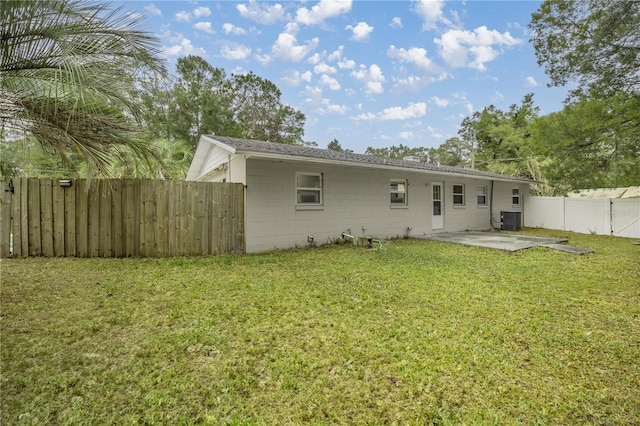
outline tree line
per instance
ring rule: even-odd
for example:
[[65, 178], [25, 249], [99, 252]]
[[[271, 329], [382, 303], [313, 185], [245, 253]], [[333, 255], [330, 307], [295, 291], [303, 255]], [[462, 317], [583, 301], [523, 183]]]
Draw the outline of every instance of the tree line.
[[[229, 75], [197, 55], [178, 58], [174, 74], [169, 74], [159, 54], [158, 41], [140, 28], [140, 18], [104, 3], [85, 3], [79, 0], [12, 0], [1, 7], [0, 52], [0, 130], [2, 153], [0, 162], [2, 176], [21, 175], [55, 176], [60, 175], [184, 178], [200, 135], [213, 134], [293, 144], [317, 146], [316, 142], [303, 141], [306, 115], [281, 101], [281, 92], [274, 83], [253, 73]], [[617, 0], [609, 3], [598, 0], [545, 0], [533, 15], [529, 26], [537, 59], [555, 86], [574, 85], [561, 111], [541, 116], [532, 92], [504, 111], [490, 105], [463, 119], [457, 135], [435, 148], [395, 146], [384, 148], [367, 147], [366, 154], [395, 158], [412, 156], [429, 163], [473, 168], [532, 178], [537, 182], [533, 189], [540, 194], [559, 194], [578, 188], [640, 185], [640, 2]], [[347, 152], [336, 138], [326, 148]]]

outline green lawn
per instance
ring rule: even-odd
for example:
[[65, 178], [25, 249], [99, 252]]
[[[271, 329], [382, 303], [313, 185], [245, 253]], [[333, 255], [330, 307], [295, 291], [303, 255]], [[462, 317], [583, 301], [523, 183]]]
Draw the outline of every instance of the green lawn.
[[595, 254], [581, 256], [540, 248], [511, 253], [430, 241], [398, 240], [377, 251], [343, 245], [241, 256], [163, 259], [12, 259], [1, 261], [1, 424], [207, 423], [218, 424], [585, 424], [640, 424], [640, 247], [628, 239], [576, 234], [558, 231], [526, 230], [527, 234], [570, 238], [570, 244], [595, 249]]

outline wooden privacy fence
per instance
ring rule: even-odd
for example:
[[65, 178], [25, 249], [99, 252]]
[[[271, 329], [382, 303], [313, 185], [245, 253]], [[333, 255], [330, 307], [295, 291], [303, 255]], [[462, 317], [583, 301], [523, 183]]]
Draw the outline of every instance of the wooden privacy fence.
[[79, 179], [71, 181], [71, 186], [64, 186], [66, 182], [56, 179], [15, 178], [11, 186], [5, 182], [0, 185], [2, 201], [0, 205], [0, 257], [54, 256], [78, 257], [162, 257], [232, 253], [243, 253], [245, 249], [244, 230], [244, 187], [240, 184], [152, 180], [114, 179], [88, 181]]

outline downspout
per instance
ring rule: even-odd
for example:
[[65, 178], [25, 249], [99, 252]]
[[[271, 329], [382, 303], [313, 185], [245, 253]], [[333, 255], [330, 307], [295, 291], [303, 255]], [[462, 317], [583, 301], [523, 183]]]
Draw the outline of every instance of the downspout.
[[[522, 191], [521, 201], [522, 205], [521, 216], [521, 228], [525, 226], [525, 200], [526, 196], [525, 195], [525, 191]], [[526, 194], [529, 194], [529, 188], [527, 184], [527, 190]]]
[[494, 186], [494, 182], [492, 179], [491, 181], [490, 198], [489, 202], [490, 220], [490, 225], [492, 230], [496, 229], [493, 223], [493, 198]]
[[228, 176], [227, 181], [230, 182], [231, 182], [231, 154], [228, 154], [228, 168], [227, 166]]

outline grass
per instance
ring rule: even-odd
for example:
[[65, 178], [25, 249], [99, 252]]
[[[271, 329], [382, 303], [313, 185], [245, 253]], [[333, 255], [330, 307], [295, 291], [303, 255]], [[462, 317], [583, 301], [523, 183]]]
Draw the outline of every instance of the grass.
[[0, 424], [138, 424], [394, 424], [640, 424], [640, 248], [627, 239], [528, 229], [528, 234], [569, 238], [572, 245], [596, 249], [594, 254], [581, 256], [540, 248], [511, 253], [429, 241], [397, 240], [380, 250], [357, 249], [349, 245], [275, 252], [257, 255], [164, 259], [11, 259], [2, 261]]

